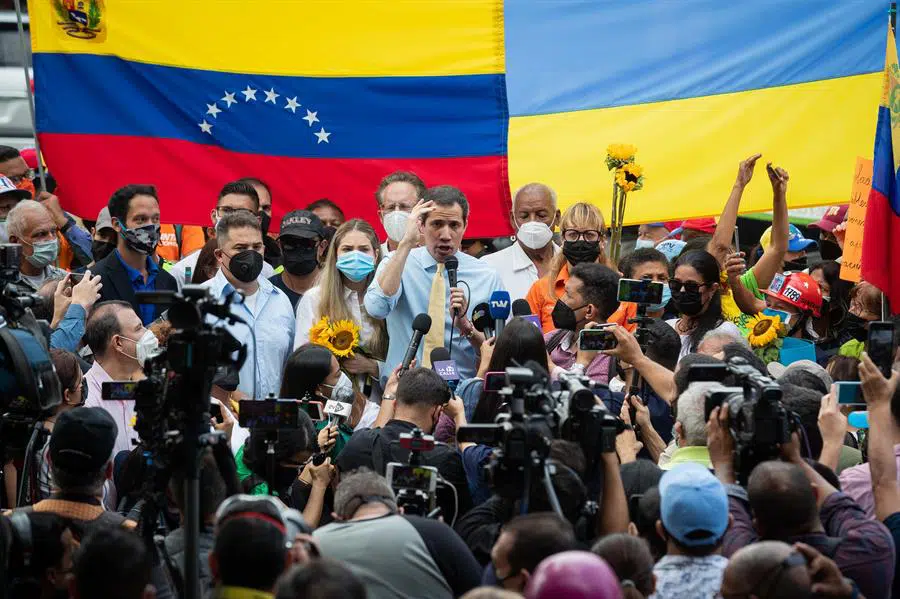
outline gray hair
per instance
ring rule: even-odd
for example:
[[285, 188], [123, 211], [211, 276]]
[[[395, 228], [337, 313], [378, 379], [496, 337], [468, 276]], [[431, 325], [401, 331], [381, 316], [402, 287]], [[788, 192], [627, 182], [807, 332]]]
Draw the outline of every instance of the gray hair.
[[218, 241], [218, 247], [222, 247], [223, 243], [227, 241], [229, 233], [232, 229], [247, 228], [252, 228], [261, 232], [259, 220], [255, 215], [245, 210], [237, 210], [221, 217], [216, 224], [216, 237]]
[[697, 347], [698, 353], [705, 353], [708, 355], [713, 355], [706, 352], [701, 349], [705, 344], [714, 343], [720, 344], [720, 352], [727, 344], [736, 343], [747, 349], [752, 349], [747, 339], [741, 335], [719, 330], [711, 330], [704, 335]]
[[542, 183], [532, 182], [520, 187], [513, 196], [512, 204], [514, 209], [519, 196], [523, 194], [540, 194], [549, 196], [551, 200], [553, 209], [556, 210], [558, 205], [558, 200], [556, 192], [550, 187]]
[[681, 435], [686, 446], [707, 446], [705, 411], [705, 405], [706, 399], [711, 392], [725, 390], [724, 386], [719, 383], [711, 382], [698, 382], [690, 384], [686, 390], [678, 397], [676, 409], [676, 422], [681, 423]]
[[35, 200], [23, 199], [16, 204], [10, 211], [7, 218], [7, 225], [8, 235], [16, 237], [21, 239], [24, 236], [27, 223], [27, 217], [30, 212], [41, 211], [49, 213], [43, 205]]
[[367, 468], [360, 468], [343, 477], [335, 492], [334, 499], [334, 511], [341, 519], [350, 519], [360, 507], [366, 504], [380, 501], [394, 513], [398, 511], [394, 492], [384, 477]]

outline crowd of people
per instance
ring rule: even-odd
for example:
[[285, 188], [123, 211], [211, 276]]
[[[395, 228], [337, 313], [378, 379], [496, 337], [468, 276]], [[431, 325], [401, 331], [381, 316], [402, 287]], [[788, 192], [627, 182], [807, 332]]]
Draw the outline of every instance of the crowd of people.
[[[185, 596], [185, 472], [175, 466], [153, 535], [137, 535], [132, 510], [145, 498], [144, 453], [134, 400], [103, 399], [103, 383], [141, 380], [175, 330], [162, 303], [143, 303], [137, 292], [202, 289], [240, 319], [218, 321], [244, 349], [243, 364], [221, 368], [212, 379], [210, 429], [222, 432], [228, 444], [201, 449], [199, 469], [199, 576], [202, 596], [224, 598], [643, 598], [900, 598], [896, 544], [900, 536], [900, 375], [872, 362], [868, 329], [891, 312], [877, 287], [839, 278], [847, 208], [831, 208], [807, 236], [788, 221], [788, 172], [769, 165], [773, 223], [754, 247], [736, 247], [734, 235], [743, 191], [754, 175], [759, 154], [742, 162], [720, 217], [640, 225], [634, 249], [611, 261], [604, 213], [594, 203], [574, 203], [561, 212], [554, 189], [536, 182], [515, 191], [509, 216], [514, 238], [465, 240], [466, 228], [479, 212], [459, 189], [403, 172], [388, 173], [374, 192], [384, 241], [373, 223], [350, 217], [328, 198], [286, 213], [275, 231], [271, 191], [259, 177], [226, 182], [210, 203], [207, 227], [170, 225], [153, 185], [131, 184], [116, 190], [94, 221], [82, 221], [63, 211], [52, 187], [33, 180], [34, 155], [0, 147], [0, 240], [22, 248], [15, 285], [44, 299], [33, 307], [59, 381], [57, 402], [41, 418], [46, 441], [30, 455], [6, 451], [0, 525], [0, 590], [12, 597], [123, 599]], [[521, 425], [521, 401], [506, 370], [525, 366], [553, 399], [575, 379], [590, 389], [591, 405], [524, 401], [530, 423], [520, 458], [501, 433]], [[241, 403], [271, 397], [321, 405], [350, 404], [342, 416], [298, 410], [296, 425], [269, 435], [240, 425]], [[786, 415], [783, 431], [765, 442], [745, 427], [751, 380], [765, 380]], [[385, 475], [410, 459], [410, 438], [426, 447], [411, 458], [438, 480], [420, 511], [403, 484]], [[651, 281], [663, 292], [652, 302], [620, 301], [621, 280]], [[518, 314], [496, 322], [485, 314], [499, 297], [509, 297]], [[569, 433], [585, 424], [585, 412], [600, 418], [596, 439]], [[610, 342], [604, 349], [586, 349], [580, 340], [599, 328]], [[839, 387], [858, 383], [856, 407], [838, 403]], [[695, 375], [729, 365], [720, 383]], [[328, 340], [328, 326], [352, 339], [348, 346]], [[799, 348], [804, 359], [789, 359], [788, 348]], [[898, 367], [896, 326], [891, 355]]]

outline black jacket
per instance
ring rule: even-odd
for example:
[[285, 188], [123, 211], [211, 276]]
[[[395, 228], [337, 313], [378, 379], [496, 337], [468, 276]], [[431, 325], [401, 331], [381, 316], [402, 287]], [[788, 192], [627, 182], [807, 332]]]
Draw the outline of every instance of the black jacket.
[[[101, 275], [102, 285], [100, 301], [121, 300], [130, 303], [136, 312], [140, 315], [139, 305], [136, 300], [135, 293], [127, 273], [115, 251], [95, 264], [91, 270], [93, 275]], [[155, 282], [156, 291], [163, 291], [167, 290], [178, 291], [176, 280], [160, 266]], [[155, 305], [154, 320], [158, 318], [169, 306]]]

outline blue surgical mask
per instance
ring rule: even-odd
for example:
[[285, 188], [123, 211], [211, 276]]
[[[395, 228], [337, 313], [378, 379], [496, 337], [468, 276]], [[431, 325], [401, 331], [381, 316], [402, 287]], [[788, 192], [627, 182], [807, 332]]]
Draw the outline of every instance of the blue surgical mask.
[[44, 268], [57, 260], [59, 246], [57, 238], [51, 240], [36, 242], [32, 244], [33, 250], [33, 254], [25, 258], [29, 263], [38, 268]]
[[647, 307], [648, 312], [655, 312], [663, 310], [667, 305], [671, 299], [671, 290], [668, 284], [664, 284], [662, 295], [662, 302], [659, 304], [652, 304]]
[[635, 249], [655, 248], [656, 244], [653, 240], [647, 239], [638, 239], [635, 243]]
[[336, 264], [337, 269], [349, 279], [354, 282], [360, 282], [370, 275], [374, 270], [374, 258], [370, 255], [360, 251], [356, 250], [343, 254], [337, 259]]
[[787, 326], [791, 320], [792, 315], [786, 312], [769, 308], [763, 310], [764, 315], [772, 317], [776, 316], [780, 318], [783, 325]]

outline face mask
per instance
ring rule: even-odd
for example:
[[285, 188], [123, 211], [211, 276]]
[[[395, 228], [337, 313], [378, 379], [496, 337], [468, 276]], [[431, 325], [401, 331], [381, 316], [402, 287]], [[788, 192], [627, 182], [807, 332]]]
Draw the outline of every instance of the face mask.
[[680, 314], [690, 317], [696, 316], [703, 311], [704, 305], [700, 291], [692, 292], [684, 291], [672, 295], [676, 308]]
[[787, 312], [770, 308], [766, 308], [763, 312], [766, 316], [779, 317], [781, 320], [783, 325], [787, 326], [790, 322], [792, 318], [792, 314]]
[[863, 342], [867, 340], [868, 333], [866, 328], [870, 322], [857, 315], [848, 312], [845, 319], [843, 328], [845, 334], [859, 341]]
[[784, 266], [784, 272], [800, 272], [805, 270], [808, 266], [808, 261], [806, 257], [795, 260], [789, 261], [785, 261]]
[[835, 260], [842, 255], [842, 250], [838, 244], [829, 240], [822, 240], [820, 243], [820, 254], [823, 260]]
[[344, 275], [353, 282], [358, 282], [362, 281], [374, 271], [374, 258], [370, 255], [360, 251], [355, 250], [341, 255], [336, 262], [336, 268]]
[[575, 313], [579, 309], [584, 308], [587, 304], [575, 309], [571, 308], [561, 300], [557, 300], [555, 305], [551, 314], [552, 320], [555, 328], [560, 330], [575, 331], [579, 322]]
[[338, 381], [332, 386], [323, 383], [323, 386], [328, 386], [332, 387], [330, 398], [332, 400], [347, 403], [353, 403], [355, 394], [352, 385], [352, 383], [348, 376], [341, 370]]
[[27, 261], [34, 266], [38, 268], [43, 268], [55, 261], [58, 255], [58, 239], [51, 240], [32, 243], [33, 254], [26, 257]]
[[160, 236], [160, 224], [149, 224], [143, 226], [130, 229], [121, 224], [122, 230], [120, 234], [124, 239], [128, 248], [138, 253], [148, 255], [154, 252], [159, 242]]
[[92, 240], [92, 255], [95, 261], [99, 261], [106, 257], [116, 249], [116, 244], [102, 240]]
[[261, 211], [260, 214], [260, 227], [261, 231], [264, 236], [268, 233], [270, 227], [271, 221], [271, 217], [268, 213]]
[[137, 361], [141, 366], [145, 365], [146, 361], [156, 356], [159, 352], [159, 343], [157, 337], [148, 328], [137, 341], [120, 335], [123, 339], [127, 339], [135, 343], [135, 355], [133, 356], [125, 352], [123, 354]]
[[656, 312], [664, 310], [668, 304], [672, 297], [671, 290], [669, 286], [666, 283], [663, 288], [662, 299], [661, 304], [652, 304], [647, 307], [648, 312]]
[[387, 234], [389, 239], [397, 243], [401, 241], [405, 235], [409, 218], [412, 213], [401, 210], [386, 213], [383, 218], [383, 225]]
[[36, 189], [33, 180], [28, 178], [22, 180], [15, 186], [19, 189], [25, 190], [31, 193], [31, 197], [34, 198], [36, 197]]
[[641, 249], [654, 248], [656, 245], [654, 241], [649, 239], [638, 239], [635, 244], [635, 249]]
[[263, 263], [263, 256], [257, 251], [248, 249], [239, 252], [230, 257], [228, 269], [237, 280], [245, 283], [249, 283], [256, 280], [262, 271]]
[[526, 247], [533, 250], [537, 250], [545, 247], [551, 242], [553, 235], [551, 228], [543, 222], [537, 221], [529, 221], [519, 226], [515, 237]]
[[310, 273], [318, 267], [317, 249], [314, 247], [310, 249], [283, 251], [283, 264], [286, 271], [290, 274], [297, 276], [304, 276]]
[[565, 241], [563, 245], [563, 253], [569, 263], [573, 266], [580, 263], [591, 262], [595, 262], [600, 253], [600, 241], [590, 242], [583, 240], [579, 240], [574, 242]]

